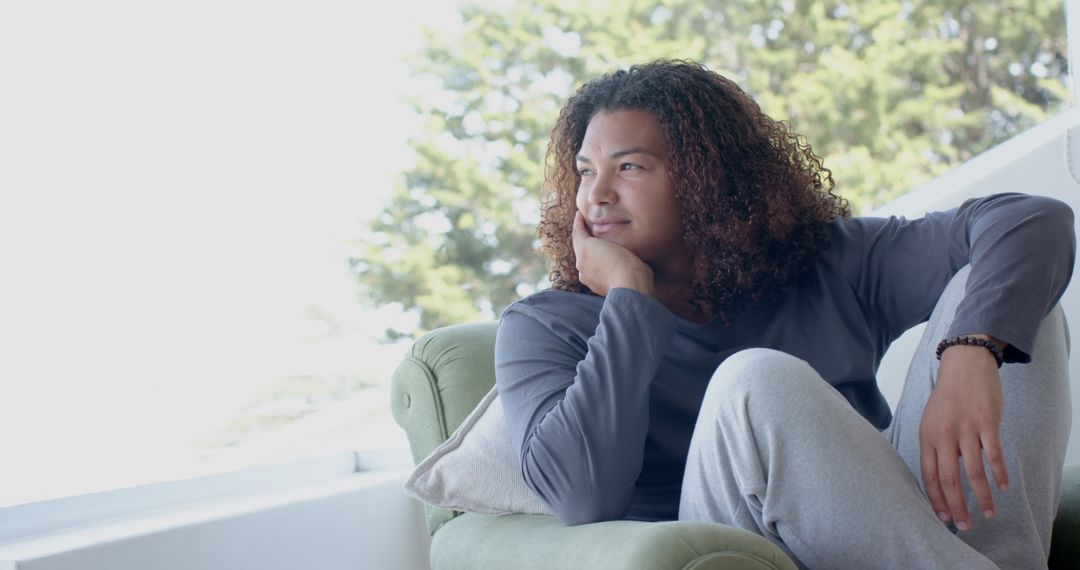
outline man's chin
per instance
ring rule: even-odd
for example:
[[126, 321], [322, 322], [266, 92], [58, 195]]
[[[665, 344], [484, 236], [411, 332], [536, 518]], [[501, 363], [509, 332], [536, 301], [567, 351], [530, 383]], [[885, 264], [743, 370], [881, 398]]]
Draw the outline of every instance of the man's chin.
[[624, 248], [630, 251], [636, 255], [638, 254], [632, 247], [627, 245], [627, 241], [620, 236], [609, 234], [604, 234], [595, 236], [598, 239], [609, 242]]

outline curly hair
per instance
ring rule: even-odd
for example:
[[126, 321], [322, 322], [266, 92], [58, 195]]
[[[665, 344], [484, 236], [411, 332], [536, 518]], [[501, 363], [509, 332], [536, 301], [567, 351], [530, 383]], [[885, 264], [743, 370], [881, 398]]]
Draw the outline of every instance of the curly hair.
[[668, 144], [667, 164], [680, 208], [684, 242], [695, 253], [696, 276], [690, 284], [691, 303], [700, 310], [707, 306], [724, 320], [748, 305], [774, 298], [808, 272], [818, 252], [828, 246], [826, 224], [838, 217], [850, 217], [847, 201], [834, 194], [832, 175], [805, 140], [793, 132], [788, 122], [776, 121], [763, 114], [757, 103], [733, 82], [695, 62], [662, 60], [610, 73], [585, 84], [565, 104], [552, 131], [547, 155], [541, 217], [537, 230], [549, 267], [551, 283], [554, 289], [590, 292], [579, 280], [571, 237], [580, 177], [575, 162], [590, 120], [597, 112], [626, 109], [646, 111], [658, 120]]

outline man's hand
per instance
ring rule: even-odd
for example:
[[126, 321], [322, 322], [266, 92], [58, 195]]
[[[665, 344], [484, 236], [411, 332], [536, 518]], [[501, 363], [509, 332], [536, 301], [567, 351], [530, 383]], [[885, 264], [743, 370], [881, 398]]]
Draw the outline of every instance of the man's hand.
[[618, 287], [624, 287], [636, 290], [647, 295], [653, 295], [654, 276], [652, 269], [633, 253], [620, 245], [591, 236], [586, 226], [584, 216], [579, 210], [575, 215], [572, 238], [576, 259], [576, 265], [580, 281], [596, 294], [606, 296], [611, 289]]
[[948, 348], [943, 352], [935, 386], [925, 408], [920, 428], [921, 470], [929, 500], [943, 522], [953, 519], [961, 532], [972, 528], [961, 479], [959, 465], [961, 459], [977, 500], [987, 518], [995, 516], [995, 507], [983, 461], [984, 452], [996, 482], [1001, 490], [1008, 490], [1008, 476], [999, 437], [1003, 406], [1003, 396], [1000, 377], [995, 359], [984, 347], [957, 345]]

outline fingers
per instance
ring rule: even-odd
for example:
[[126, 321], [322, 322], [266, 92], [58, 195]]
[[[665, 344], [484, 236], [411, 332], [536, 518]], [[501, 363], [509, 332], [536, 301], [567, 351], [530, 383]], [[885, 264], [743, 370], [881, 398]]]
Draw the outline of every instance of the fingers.
[[923, 445], [920, 464], [927, 494], [935, 513], [942, 522], [955, 521], [959, 530], [970, 530], [970, 523], [962, 486], [960, 483], [958, 455], [954, 449], [951, 453], [936, 449], [930, 445]]
[[572, 228], [572, 238], [573, 246], [578, 254], [584, 246], [586, 239], [593, 237], [590, 232], [586, 223], [586, 219], [584, 215], [581, 211], [576, 211], [574, 221]]
[[595, 271], [589, 270], [595, 263], [589, 253], [588, 240], [592, 239], [585, 222], [585, 217], [581, 211], [576, 211], [572, 231], [572, 244], [575, 256], [575, 266], [578, 272], [578, 280], [593, 292], [602, 296], [606, 295], [607, 288], [595, 280]]
[[951, 518], [948, 505], [945, 499], [940, 483], [936, 450], [924, 441], [921, 447], [920, 463], [924, 484], [928, 498], [934, 511], [942, 522], [948, 522]]
[[960, 475], [958, 453], [956, 449], [949, 450], [940, 447], [937, 451], [937, 462], [941, 489], [948, 507], [948, 512], [959, 530], [964, 531], [971, 529], [969, 515]]
[[986, 458], [989, 464], [995, 481], [1001, 491], [1007, 491], [1009, 486], [1009, 480], [1003, 451], [1001, 445], [998, 430], [992, 430], [982, 436], [982, 443]]
[[983, 464], [981, 445], [978, 439], [972, 438], [961, 445], [962, 459], [968, 479], [979, 506], [983, 509], [983, 513], [986, 518], [992, 518], [995, 514], [995, 508], [990, 486]]
[[583, 251], [582, 250], [586, 238], [590, 237], [585, 221], [584, 214], [577, 210], [572, 228], [572, 244], [579, 267], [579, 272], [581, 268], [580, 266]]
[[974, 495], [986, 518], [996, 517], [996, 508], [983, 460], [984, 449], [995, 480], [1003, 491], [1008, 489], [1007, 474], [1003, 454], [996, 433], [988, 433], [981, 442], [973, 439], [962, 444], [959, 450], [944, 447], [939, 449], [931, 444], [923, 444], [920, 464], [927, 496], [934, 511], [943, 522], [954, 521], [960, 531], [970, 530], [972, 526], [963, 485], [963, 478], [959, 467], [962, 462]]
[[588, 229], [586, 225], [584, 216], [580, 210], [575, 212], [575, 216], [572, 234], [573, 238], [578, 239], [584, 237], [591, 237], [588, 232]]

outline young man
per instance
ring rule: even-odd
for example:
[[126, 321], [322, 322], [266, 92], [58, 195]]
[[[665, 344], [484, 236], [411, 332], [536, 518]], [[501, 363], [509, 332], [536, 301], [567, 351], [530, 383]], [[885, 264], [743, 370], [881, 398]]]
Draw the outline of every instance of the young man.
[[[567, 525], [615, 519], [716, 521], [753, 530], [771, 539], [805, 567], [1045, 567], [1070, 421], [1064, 323], [1056, 304], [1069, 281], [1075, 252], [1071, 209], [1052, 199], [1011, 194], [986, 197], [918, 220], [851, 218], [845, 202], [832, 193], [831, 173], [786, 124], [771, 120], [732, 82], [691, 62], [657, 62], [614, 73], [586, 84], [565, 106], [553, 131], [540, 231], [554, 286], [509, 306], [503, 316], [496, 344], [496, 376], [512, 439], [520, 451], [523, 479]], [[875, 383], [876, 368], [892, 340], [928, 317], [931, 323], [894, 417]]]

